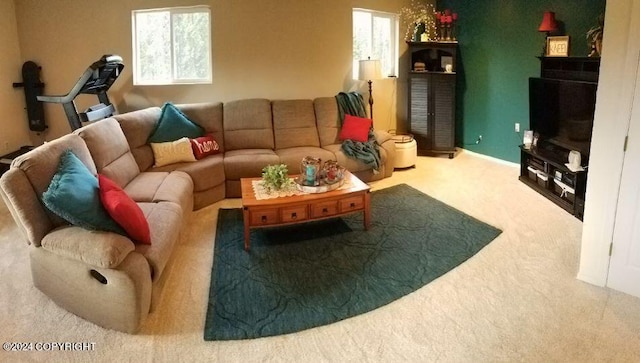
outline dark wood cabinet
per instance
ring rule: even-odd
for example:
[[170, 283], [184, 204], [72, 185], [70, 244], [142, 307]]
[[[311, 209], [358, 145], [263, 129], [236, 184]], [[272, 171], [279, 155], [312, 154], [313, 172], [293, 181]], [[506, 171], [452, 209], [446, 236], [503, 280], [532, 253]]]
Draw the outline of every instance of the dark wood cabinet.
[[565, 167], [566, 157], [569, 151], [553, 145], [547, 145], [547, 149], [538, 147], [527, 149], [521, 145], [521, 170], [519, 179], [526, 184], [573, 215], [582, 220], [584, 212], [584, 206], [586, 187], [586, 179], [587, 175], [586, 171], [574, 172]]
[[[532, 128], [535, 133], [540, 132], [540, 140], [537, 144], [527, 148], [520, 146], [521, 156], [520, 180], [582, 221], [585, 205], [585, 197], [588, 169], [573, 171], [566, 166], [568, 156], [572, 149], [582, 144], [575, 141], [569, 145], [562, 143], [560, 137], [544, 134], [552, 131], [545, 127], [541, 130], [537, 130], [533, 124]], [[574, 104], [588, 105], [595, 107], [595, 88], [593, 88], [593, 99], [588, 96], [587, 88], [581, 87], [577, 88], [572, 85], [597, 84], [600, 62], [600, 58], [576, 57], [539, 57], [541, 64], [540, 79], [552, 82], [561, 81], [562, 87], [549, 89], [555, 92], [549, 92], [554, 98], [558, 98], [561, 92], [568, 92], [565, 101]], [[552, 104], [542, 112], [546, 119], [558, 120], [567, 118], [559, 109]], [[582, 165], [588, 166], [591, 129], [589, 128], [587, 146], [581, 150], [582, 156]], [[537, 109], [536, 113], [529, 113], [533, 117], [539, 113], [537, 102], [532, 102], [530, 89], [530, 111]], [[562, 109], [565, 114], [572, 114], [572, 112]], [[554, 125], [555, 129], [562, 129], [560, 125]], [[571, 99], [578, 96], [582, 97], [579, 99]], [[573, 130], [575, 136], [576, 132], [580, 134], [577, 130]]]
[[[414, 136], [420, 154], [447, 153], [451, 159], [455, 154], [455, 132], [456, 58], [457, 42], [409, 42], [410, 68], [408, 79], [409, 91], [409, 107], [408, 111], [410, 131]], [[446, 69], [449, 63], [450, 68]]]

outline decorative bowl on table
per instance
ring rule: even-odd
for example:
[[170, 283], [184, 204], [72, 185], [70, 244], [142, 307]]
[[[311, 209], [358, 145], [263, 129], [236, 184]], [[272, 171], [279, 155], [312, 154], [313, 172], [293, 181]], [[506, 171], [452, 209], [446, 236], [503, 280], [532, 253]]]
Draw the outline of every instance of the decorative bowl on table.
[[305, 176], [300, 175], [294, 179], [297, 189], [305, 193], [322, 193], [330, 191], [337, 189], [343, 185], [345, 180], [343, 175], [338, 179], [334, 179], [329, 182], [326, 178], [321, 178], [317, 180], [313, 185], [309, 185], [304, 177]]

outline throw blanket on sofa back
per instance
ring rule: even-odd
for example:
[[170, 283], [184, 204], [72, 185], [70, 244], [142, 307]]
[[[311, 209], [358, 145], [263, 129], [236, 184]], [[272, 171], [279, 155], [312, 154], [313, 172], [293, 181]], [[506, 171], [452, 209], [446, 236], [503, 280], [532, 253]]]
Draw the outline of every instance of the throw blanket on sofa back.
[[[357, 142], [349, 139], [344, 140], [341, 147], [347, 156], [360, 160], [373, 169], [374, 173], [378, 173], [380, 162], [379, 146], [376, 141], [372, 126], [369, 131], [367, 142]], [[363, 98], [358, 92], [341, 92], [335, 96], [337, 100], [341, 124], [343, 122], [345, 114], [360, 117], [366, 117], [366, 110]]]

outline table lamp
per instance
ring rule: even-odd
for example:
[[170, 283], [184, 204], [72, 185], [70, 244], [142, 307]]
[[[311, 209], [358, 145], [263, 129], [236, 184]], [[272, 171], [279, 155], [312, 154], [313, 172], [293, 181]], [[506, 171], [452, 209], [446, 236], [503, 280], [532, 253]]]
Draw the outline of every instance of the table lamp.
[[557, 24], [555, 20], [555, 13], [550, 11], [545, 11], [542, 21], [538, 29], [539, 32], [546, 32], [545, 42], [543, 46], [542, 56], [546, 56], [547, 38], [551, 32], [557, 30]]

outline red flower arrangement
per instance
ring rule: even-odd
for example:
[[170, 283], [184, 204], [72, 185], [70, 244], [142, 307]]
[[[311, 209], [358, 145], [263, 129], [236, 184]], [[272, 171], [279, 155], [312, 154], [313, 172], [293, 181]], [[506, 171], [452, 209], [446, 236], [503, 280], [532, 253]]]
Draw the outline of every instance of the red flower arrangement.
[[456, 24], [458, 17], [458, 13], [452, 13], [450, 9], [447, 9], [442, 12], [436, 12], [435, 14], [438, 31], [438, 39], [445, 41], [456, 41]]

